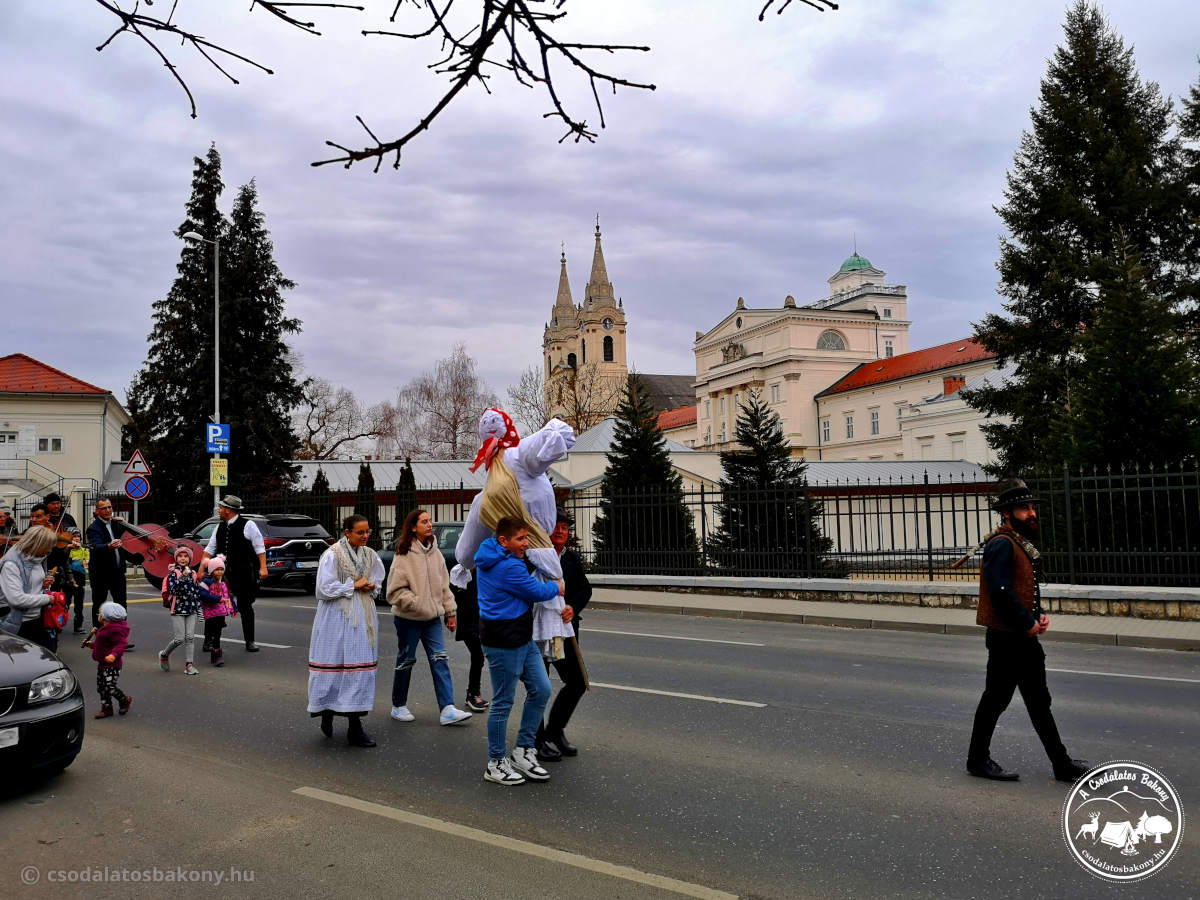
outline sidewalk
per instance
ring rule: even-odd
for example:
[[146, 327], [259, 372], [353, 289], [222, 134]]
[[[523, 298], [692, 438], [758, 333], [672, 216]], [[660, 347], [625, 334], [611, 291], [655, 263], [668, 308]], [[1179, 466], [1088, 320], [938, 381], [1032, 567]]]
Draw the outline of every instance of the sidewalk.
[[[866, 603], [795, 600], [787, 598], [685, 593], [661, 589], [643, 590], [596, 586], [589, 607], [606, 610], [648, 612], [797, 623], [801, 624], [953, 634], [981, 634], [984, 629], [975, 624], [975, 610]], [[1051, 628], [1040, 639], [1122, 646], [1200, 651], [1200, 623], [1143, 619], [1126, 616], [1075, 615], [1060, 613], [1051, 616]]]

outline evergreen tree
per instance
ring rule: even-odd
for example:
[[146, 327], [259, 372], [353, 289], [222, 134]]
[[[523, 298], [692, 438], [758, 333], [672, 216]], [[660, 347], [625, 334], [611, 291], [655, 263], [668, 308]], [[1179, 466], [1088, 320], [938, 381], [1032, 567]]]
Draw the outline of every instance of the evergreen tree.
[[1191, 345], [1193, 360], [1200, 364], [1200, 287], [1197, 283], [1200, 279], [1200, 79], [1182, 100], [1179, 121], [1179, 134], [1185, 143], [1182, 154], [1183, 164], [1180, 171], [1181, 187], [1187, 206], [1184, 228], [1186, 246], [1184, 258], [1191, 281], [1190, 302], [1184, 308], [1187, 334]]
[[750, 391], [747, 402], [739, 408], [734, 437], [741, 449], [722, 452], [721, 502], [717, 504], [718, 527], [708, 541], [709, 557], [721, 568], [744, 575], [811, 576], [821, 570], [821, 560], [832, 544], [821, 532], [818, 521], [823, 507], [808, 494], [805, 461], [792, 457], [783, 432], [781, 418], [762, 399], [757, 391]]
[[419, 506], [414, 473], [411, 464], [411, 458], [406, 457], [404, 465], [400, 472], [396, 488], [396, 537], [399, 538], [399, 529], [408, 513]]
[[[217, 208], [222, 189], [220, 153], [212, 146], [204, 158], [194, 159], [192, 191], [177, 237], [191, 231], [220, 242], [220, 310], [221, 416], [231, 426], [230, 489], [248, 498], [277, 493], [292, 485], [296, 469], [288, 462], [295, 454], [296, 440], [291, 430], [289, 412], [301, 399], [284, 336], [299, 331], [297, 320], [285, 318], [282, 292], [294, 286], [277, 268], [253, 182], [240, 190], [230, 222]], [[160, 507], [177, 512], [185, 522], [208, 511], [210, 492], [203, 431], [213, 405], [213, 245], [184, 240], [174, 282], [166, 297], [154, 303], [150, 349], [128, 392], [132, 421], [124, 443], [142, 448], [154, 470], [155, 491]]]
[[150, 345], [143, 367], [136, 373], [127, 392], [132, 423], [127, 430], [126, 450], [141, 449], [152, 466], [156, 500], [160, 509], [175, 511], [185, 523], [210, 513], [211, 499], [203, 431], [213, 405], [213, 356], [212, 319], [214, 296], [212, 246], [181, 240], [184, 233], [194, 231], [210, 239], [225, 240], [229, 225], [216, 204], [223, 189], [220, 156], [212, 146], [204, 158], [194, 157], [192, 192], [186, 206], [185, 219], [175, 232], [182, 242], [176, 278], [168, 294], [152, 305], [153, 330], [147, 339]]
[[601, 485], [600, 511], [594, 526], [597, 569], [634, 573], [695, 572], [699, 565], [698, 546], [691, 512], [684, 506], [681, 477], [672, 467], [665, 440], [657, 425], [657, 419], [641, 379], [633, 374], [628, 380], [624, 398], [616, 411], [615, 437]]
[[291, 410], [303, 400], [302, 386], [296, 377], [286, 336], [300, 332], [299, 320], [286, 317], [283, 292], [295, 288], [295, 283], [285, 277], [275, 262], [273, 244], [258, 205], [257, 188], [253, 180], [239, 189], [231, 214], [227, 245], [222, 245], [221, 336], [221, 378], [223, 389], [222, 418], [231, 425], [231, 478], [248, 497], [276, 495], [291, 486], [299, 469], [290, 462], [296, 455], [299, 443], [292, 429]]
[[319, 466], [310, 489], [313, 509], [312, 514], [331, 534], [337, 535], [340, 530], [340, 523], [335, 521], [336, 514], [330, 500], [330, 485], [327, 477], [322, 468]]
[[360, 466], [354, 510], [355, 514], [363, 515], [367, 518], [371, 532], [370, 546], [377, 550], [382, 546], [378, 531], [377, 501], [375, 484], [371, 467], [364, 461]]
[[1004, 205], [997, 210], [1010, 234], [1002, 242], [998, 266], [1007, 315], [990, 314], [976, 325], [976, 336], [985, 347], [1016, 363], [1017, 375], [1010, 383], [974, 390], [967, 401], [990, 416], [1009, 416], [1011, 423], [988, 423], [983, 429], [997, 453], [999, 471], [1018, 471], [1077, 459], [1082, 432], [1092, 427], [1087, 411], [1076, 408], [1076, 386], [1082, 376], [1081, 337], [1096, 324], [1104, 298], [1095, 288], [1109, 276], [1125, 234], [1145, 270], [1144, 287], [1171, 307], [1181, 300], [1182, 196], [1177, 184], [1179, 143], [1170, 136], [1171, 106], [1154, 83], [1141, 82], [1132, 55], [1095, 6], [1080, 0], [1067, 12], [1064, 45], [1057, 50], [1042, 81], [1039, 107], [1032, 111], [1032, 130], [1024, 134], [1008, 178]]

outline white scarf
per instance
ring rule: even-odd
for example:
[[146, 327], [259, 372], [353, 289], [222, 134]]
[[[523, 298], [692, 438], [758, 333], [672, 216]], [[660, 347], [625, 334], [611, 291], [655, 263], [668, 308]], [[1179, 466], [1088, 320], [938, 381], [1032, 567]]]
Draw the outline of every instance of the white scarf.
[[[375, 551], [368, 547], [355, 548], [350, 544], [344, 535], [332, 548], [337, 566], [337, 577], [339, 581], [353, 581], [360, 577], [369, 577], [377, 558]], [[361, 610], [366, 625], [370, 646], [376, 647], [375, 613], [373, 592], [364, 590], [356, 590], [353, 596], [338, 598], [343, 617], [355, 627], [359, 625], [357, 611]]]

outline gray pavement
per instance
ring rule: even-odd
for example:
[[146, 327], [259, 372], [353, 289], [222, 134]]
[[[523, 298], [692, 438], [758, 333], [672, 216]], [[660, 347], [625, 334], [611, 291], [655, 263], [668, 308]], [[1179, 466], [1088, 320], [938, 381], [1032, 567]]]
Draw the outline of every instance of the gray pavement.
[[[633, 611], [786, 622], [801, 624], [954, 634], [982, 634], [983, 629], [975, 623], [975, 610], [869, 603], [794, 600], [784, 597], [674, 592], [668, 590], [595, 587], [592, 607], [616, 611]], [[1078, 615], [1059, 613], [1051, 616], [1051, 630], [1041, 636], [1043, 640], [1182, 650], [1200, 650], [1200, 622], [1155, 620], [1124, 616]]]

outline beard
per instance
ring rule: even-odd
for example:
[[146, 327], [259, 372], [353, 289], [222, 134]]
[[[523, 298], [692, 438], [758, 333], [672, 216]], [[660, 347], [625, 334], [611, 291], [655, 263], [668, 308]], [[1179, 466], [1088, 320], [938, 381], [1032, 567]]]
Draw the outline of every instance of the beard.
[[1040, 530], [1039, 523], [1034, 519], [1019, 520], [1014, 518], [1010, 521], [1015, 532], [1029, 540], [1033, 540], [1039, 536]]

